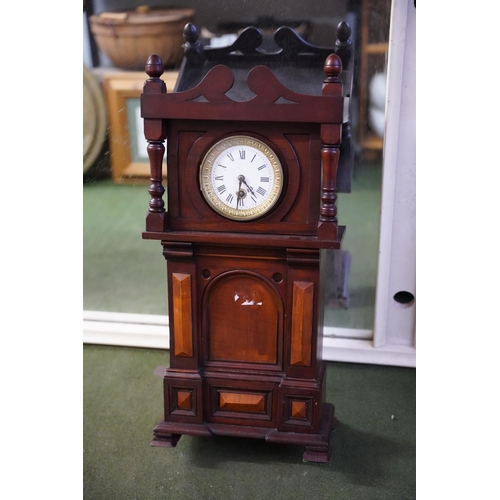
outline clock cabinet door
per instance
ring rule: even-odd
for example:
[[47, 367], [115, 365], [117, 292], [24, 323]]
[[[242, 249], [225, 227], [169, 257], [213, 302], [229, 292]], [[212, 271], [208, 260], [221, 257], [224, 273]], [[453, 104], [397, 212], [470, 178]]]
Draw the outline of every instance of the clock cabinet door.
[[202, 342], [203, 362], [206, 368], [243, 371], [256, 370], [273, 373], [283, 372], [286, 281], [286, 262], [283, 251], [279, 249], [268, 249], [206, 246], [197, 248], [197, 274], [201, 278], [198, 283], [199, 302], [201, 307], [201, 319], [200, 326]]
[[202, 329], [205, 340], [206, 365], [231, 365], [236, 368], [243, 364], [251, 364], [253, 368], [260, 367], [264, 369], [282, 370], [283, 303], [279, 293], [269, 281], [260, 274], [247, 270], [224, 271], [212, 281], [205, 291], [202, 309], [204, 323]]

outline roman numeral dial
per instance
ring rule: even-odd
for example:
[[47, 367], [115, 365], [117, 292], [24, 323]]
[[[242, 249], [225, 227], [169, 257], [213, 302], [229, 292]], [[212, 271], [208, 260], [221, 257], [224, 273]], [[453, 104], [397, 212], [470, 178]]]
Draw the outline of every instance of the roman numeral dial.
[[272, 210], [278, 202], [283, 189], [283, 172], [281, 164], [274, 151], [265, 143], [252, 137], [239, 135], [226, 138], [212, 146], [201, 163], [199, 176], [201, 192], [209, 206], [219, 214], [229, 219], [241, 221], [253, 220], [263, 216]]

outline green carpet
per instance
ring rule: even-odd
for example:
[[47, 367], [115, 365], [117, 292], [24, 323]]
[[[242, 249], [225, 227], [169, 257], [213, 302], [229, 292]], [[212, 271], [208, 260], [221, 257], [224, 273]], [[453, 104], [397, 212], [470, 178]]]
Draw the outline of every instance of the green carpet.
[[[83, 185], [83, 309], [90, 310], [167, 315], [165, 262], [159, 241], [143, 240], [141, 234], [145, 227], [145, 217], [148, 209], [149, 197], [147, 185], [117, 185], [107, 178], [90, 177]], [[352, 194], [339, 194], [337, 203], [339, 223], [348, 226], [342, 248], [351, 254], [352, 263], [348, 279], [349, 309], [325, 309], [325, 325], [346, 328], [373, 329], [380, 207], [381, 167], [379, 163], [358, 164], [354, 176]]]
[[340, 423], [332, 435], [333, 456], [330, 464], [315, 464], [302, 462], [303, 447], [267, 443], [259, 440], [218, 437], [211, 438], [183, 436], [174, 449], [153, 448], [149, 445], [153, 427], [162, 417], [162, 368], [169, 365], [168, 352], [161, 350], [85, 345], [83, 349], [84, 371], [83, 499], [88, 500], [166, 499], [175, 500], [265, 500], [269, 499], [410, 500], [416, 498], [415, 474], [416, 470], [415, 443], [416, 410], [415, 405], [415, 369], [341, 363], [327, 363], [327, 401], [334, 403]]

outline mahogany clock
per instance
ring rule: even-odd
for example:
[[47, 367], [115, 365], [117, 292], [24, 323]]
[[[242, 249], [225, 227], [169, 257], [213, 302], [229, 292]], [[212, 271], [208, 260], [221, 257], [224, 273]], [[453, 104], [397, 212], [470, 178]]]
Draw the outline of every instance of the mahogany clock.
[[[345, 118], [346, 95], [340, 79], [343, 64], [348, 65], [348, 37], [343, 23], [336, 49], [314, 48], [288, 28], [281, 28], [274, 36], [278, 49], [272, 53], [261, 50], [262, 32], [252, 27], [244, 31], [233, 45], [223, 50], [204, 48], [198, 40], [196, 27], [189, 23], [184, 30], [186, 56], [175, 91], [168, 94], [160, 77], [164, 68], [158, 56], [151, 56], [145, 68], [149, 76], [140, 101], [151, 168], [150, 201], [143, 238], [160, 240], [167, 263], [168, 303], [170, 322], [170, 366], [164, 375], [164, 416], [154, 430], [153, 446], [173, 447], [182, 434], [198, 436], [225, 435], [264, 439], [270, 442], [304, 445], [304, 460], [326, 462], [331, 457], [330, 434], [335, 422], [333, 405], [325, 400], [325, 364], [322, 360], [323, 298], [327, 271], [326, 249], [338, 249], [345, 229], [337, 224], [336, 210], [338, 161]], [[278, 76], [283, 68], [304, 64], [300, 54], [305, 53], [307, 69], [319, 66], [324, 76], [316, 83], [319, 90], [308, 94], [284, 85]], [[163, 199], [162, 166], [167, 140], [167, 210]]]

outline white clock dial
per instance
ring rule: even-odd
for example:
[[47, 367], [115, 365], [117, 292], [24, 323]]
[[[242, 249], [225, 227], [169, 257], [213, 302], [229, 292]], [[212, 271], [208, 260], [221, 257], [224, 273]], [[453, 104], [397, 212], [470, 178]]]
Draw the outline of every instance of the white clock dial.
[[200, 167], [200, 188], [206, 200], [211, 207], [220, 214], [232, 220], [253, 220], [269, 212], [279, 199], [283, 186], [283, 173], [281, 165], [275, 153], [263, 142], [248, 136], [232, 136], [216, 143], [209, 151], [203, 160]]

